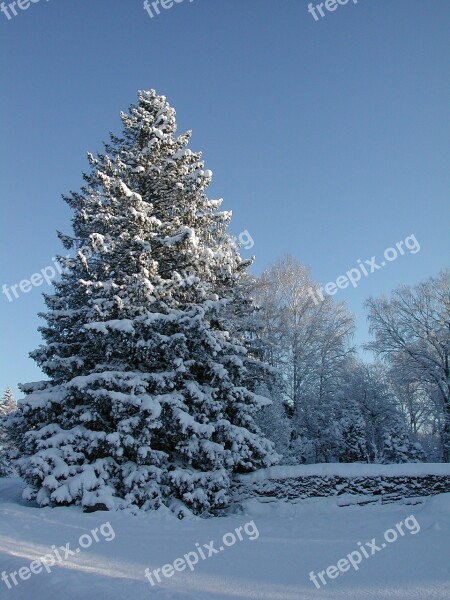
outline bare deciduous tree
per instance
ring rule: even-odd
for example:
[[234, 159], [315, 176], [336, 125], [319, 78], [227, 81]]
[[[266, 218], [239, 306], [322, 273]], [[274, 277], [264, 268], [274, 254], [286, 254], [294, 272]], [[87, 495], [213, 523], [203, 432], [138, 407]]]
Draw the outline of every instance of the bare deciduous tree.
[[440, 434], [444, 461], [450, 461], [450, 270], [445, 270], [436, 277], [431, 278], [415, 287], [403, 286], [394, 291], [390, 299], [384, 298], [370, 299], [367, 303], [369, 314], [370, 331], [375, 335], [375, 341], [366, 346], [372, 350], [382, 357], [395, 369], [404, 380], [421, 386], [421, 391], [425, 390], [429, 400], [429, 408], [438, 407], [441, 426]]
[[354, 329], [353, 319], [343, 305], [338, 305], [328, 297], [317, 305], [311, 292], [317, 285], [312, 279], [308, 269], [291, 256], [286, 256], [265, 272], [257, 283], [255, 294], [261, 308], [264, 332], [270, 356], [265, 357], [280, 372], [282, 384], [279, 392], [293, 419], [294, 438], [308, 440], [309, 450], [300, 452], [307, 461], [320, 461], [336, 459], [335, 451], [339, 444], [334, 418], [334, 408], [338, 398], [346, 363], [353, 350], [349, 345]]

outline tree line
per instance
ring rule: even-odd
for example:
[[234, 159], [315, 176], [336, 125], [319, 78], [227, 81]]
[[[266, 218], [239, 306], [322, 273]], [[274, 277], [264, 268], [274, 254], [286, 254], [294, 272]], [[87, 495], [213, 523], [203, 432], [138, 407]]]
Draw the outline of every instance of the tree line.
[[450, 396], [449, 391], [450, 304], [450, 270], [445, 271], [414, 287], [401, 286], [388, 298], [369, 299], [366, 305], [370, 330], [375, 339], [365, 347], [373, 352], [374, 360], [370, 363], [363, 361], [351, 345], [355, 326], [354, 319], [343, 303], [339, 304], [327, 296], [319, 305], [310, 292], [317, 287], [308, 269], [291, 256], [286, 256], [253, 281], [253, 293], [259, 306], [255, 330], [263, 348], [264, 359], [274, 368], [268, 392], [275, 403], [262, 411], [261, 426], [288, 462], [405, 462], [414, 460], [449, 461]]

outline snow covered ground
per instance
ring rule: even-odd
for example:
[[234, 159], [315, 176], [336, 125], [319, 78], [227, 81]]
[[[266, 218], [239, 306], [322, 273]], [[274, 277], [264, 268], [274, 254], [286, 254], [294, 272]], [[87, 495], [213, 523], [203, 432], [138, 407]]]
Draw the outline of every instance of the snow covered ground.
[[419, 463], [385, 464], [345, 463], [321, 463], [320, 464], [277, 466], [258, 470], [248, 474], [237, 476], [239, 480], [248, 482], [263, 481], [270, 479], [281, 479], [310, 476], [337, 476], [349, 478], [374, 477], [420, 477], [430, 475], [450, 476], [450, 463]]
[[[179, 521], [170, 515], [147, 514], [134, 517], [123, 513], [101, 512], [86, 514], [75, 508], [40, 509], [25, 505], [21, 499], [22, 483], [17, 479], [0, 479], [0, 573], [5, 572], [11, 589], [0, 579], [0, 598], [7, 600], [88, 600], [92, 599], [119, 600], [270, 600], [449, 600], [450, 593], [450, 493], [418, 500], [418, 504], [399, 504], [339, 507], [334, 499], [312, 499], [295, 503], [248, 501], [242, 514], [206, 520], [195, 518]], [[193, 551], [200, 553], [199, 547], [205, 556], [214, 548], [213, 556], [200, 560], [192, 572], [185, 566], [184, 570], [165, 569], [173, 575], [168, 579], [159, 572], [162, 582], [152, 587], [143, 574], [146, 568], [157, 569]], [[318, 574], [353, 552], [361, 550], [358, 541], [362, 543], [369, 558], [362, 558], [357, 570], [350, 568], [331, 579], [323, 575], [327, 582], [318, 589], [308, 577], [311, 571]], [[49, 553], [53, 558], [47, 558], [47, 569], [35, 563], [30, 572], [30, 563]], [[52, 568], [57, 551], [62, 559], [69, 550], [76, 553]], [[397, 533], [397, 541], [385, 542], [384, 534], [389, 529]], [[12, 583], [10, 574], [24, 567], [23, 580], [16, 574], [17, 586]], [[401, 535], [395, 525], [411, 516], [404, 526]], [[75, 549], [88, 544], [90, 538], [91, 545], [77, 553]], [[176, 563], [181, 569], [183, 561]]]

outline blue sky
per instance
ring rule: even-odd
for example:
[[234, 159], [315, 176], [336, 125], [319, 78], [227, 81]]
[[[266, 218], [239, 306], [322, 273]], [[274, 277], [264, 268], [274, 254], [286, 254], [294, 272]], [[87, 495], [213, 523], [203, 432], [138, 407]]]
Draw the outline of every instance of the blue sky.
[[[352, 0], [315, 22], [304, 0], [184, 0], [150, 19], [140, 0], [40, 0], [10, 18], [0, 12], [0, 61], [3, 83], [1, 99], [2, 262], [0, 284], [11, 286], [52, 264], [50, 259], [62, 250], [55, 230], [70, 232], [70, 211], [59, 196], [81, 185], [81, 172], [87, 168], [86, 151], [100, 151], [109, 131], [120, 131], [119, 113], [135, 101], [137, 90], [155, 88], [177, 109], [179, 130], [193, 129], [191, 149], [202, 150], [206, 165], [215, 173], [209, 196], [224, 198], [224, 208], [233, 210], [232, 234], [248, 229], [256, 245], [247, 253], [257, 255], [253, 270], [258, 273], [287, 252], [310, 267], [315, 279], [323, 285], [375, 255], [379, 260], [385, 249], [413, 234], [420, 243], [420, 252], [404, 255], [335, 295], [336, 300], [345, 300], [358, 319], [357, 344], [368, 340], [363, 303], [370, 296], [389, 292], [401, 283], [414, 284], [448, 267], [449, 245], [449, 54], [450, 4], [447, 0]], [[0, 388], [42, 378], [39, 369], [27, 355], [40, 343], [38, 312], [44, 309], [42, 293], [51, 289], [41, 285], [9, 302], [4, 294], [0, 295], [3, 345], [0, 378]]]

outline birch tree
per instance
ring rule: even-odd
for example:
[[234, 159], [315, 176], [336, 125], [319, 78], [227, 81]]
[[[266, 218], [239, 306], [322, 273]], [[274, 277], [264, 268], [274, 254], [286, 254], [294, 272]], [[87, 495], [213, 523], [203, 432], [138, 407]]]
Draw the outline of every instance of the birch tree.
[[440, 414], [440, 433], [443, 461], [450, 462], [450, 270], [446, 269], [437, 276], [415, 286], [401, 286], [392, 293], [391, 298], [383, 297], [369, 300], [367, 304], [369, 315], [370, 331], [374, 334], [375, 340], [367, 346], [401, 372], [404, 379], [417, 384], [427, 391], [430, 409], [436, 406]]

